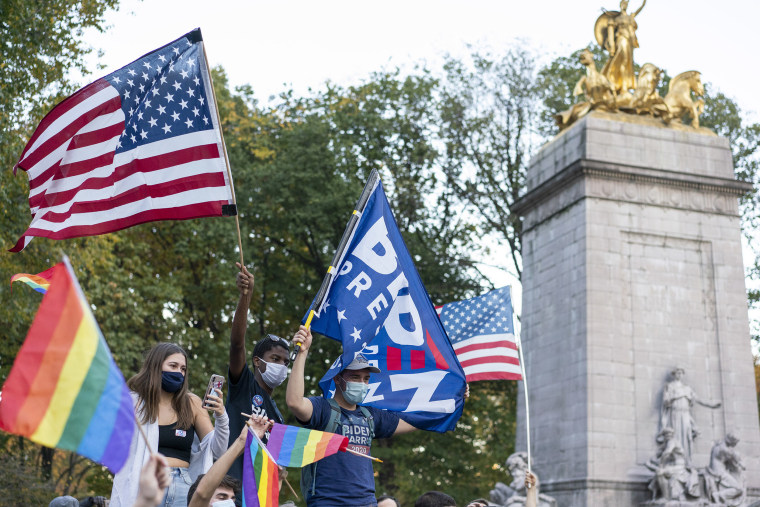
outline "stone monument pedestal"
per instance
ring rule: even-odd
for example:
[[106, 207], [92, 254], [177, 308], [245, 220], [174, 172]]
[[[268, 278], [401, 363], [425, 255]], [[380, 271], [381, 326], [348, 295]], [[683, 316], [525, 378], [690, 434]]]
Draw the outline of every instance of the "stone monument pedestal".
[[[522, 337], [530, 398], [533, 466], [542, 480], [541, 492], [555, 497], [560, 506], [635, 506], [652, 500], [647, 485], [652, 473], [642, 465], [656, 455], [663, 387], [676, 365], [686, 370], [684, 380], [701, 400], [722, 402], [721, 408], [709, 409], [695, 403], [691, 411], [700, 433], [693, 443], [692, 464], [699, 469], [708, 466], [712, 444], [732, 431], [740, 440], [736, 448], [743, 458], [749, 499], [760, 499], [760, 431], [749, 332], [737, 198], [752, 187], [735, 179], [728, 141], [709, 132], [665, 127], [661, 122], [640, 117], [593, 112], [560, 134], [534, 157], [528, 170], [527, 193], [514, 207], [524, 217]], [[524, 400], [520, 389], [516, 451], [525, 450]]]

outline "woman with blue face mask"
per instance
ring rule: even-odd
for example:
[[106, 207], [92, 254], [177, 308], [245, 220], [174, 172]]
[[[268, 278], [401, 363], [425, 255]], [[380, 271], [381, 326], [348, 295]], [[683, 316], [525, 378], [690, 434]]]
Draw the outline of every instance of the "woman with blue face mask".
[[[199, 474], [205, 473], [226, 450], [229, 436], [229, 421], [221, 398], [222, 392], [216, 389], [217, 396], [208, 396], [206, 406], [202, 406], [202, 399], [188, 391], [187, 368], [187, 355], [181, 347], [172, 343], [162, 343], [153, 347], [146, 355], [144, 363], [140, 371], [126, 382], [132, 394], [136, 417], [142, 426], [150, 445], [149, 450], [139, 432], [135, 432], [132, 439], [129, 459], [120, 472], [115, 475], [110, 506], [131, 506], [137, 495], [139, 473], [144, 464], [149, 460], [151, 451], [164, 455], [170, 468], [171, 482], [160, 505], [166, 507], [186, 507], [188, 489]], [[212, 424], [207, 410], [212, 410], [217, 424]]]

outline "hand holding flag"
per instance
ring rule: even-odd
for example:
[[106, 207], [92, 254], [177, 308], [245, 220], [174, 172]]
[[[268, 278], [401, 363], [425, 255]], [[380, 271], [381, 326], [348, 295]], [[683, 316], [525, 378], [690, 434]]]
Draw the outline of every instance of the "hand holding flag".
[[249, 430], [246, 440], [243, 467], [243, 506], [248, 507], [276, 507], [279, 503], [279, 469], [275, 461], [268, 452], [266, 448], [257, 435]]
[[417, 428], [443, 432], [453, 429], [462, 412], [465, 387], [465, 376], [400, 234], [380, 181], [377, 177], [370, 186], [365, 205], [354, 212], [355, 225], [341, 242], [346, 247], [336, 253], [335, 270], [331, 267], [326, 278], [325, 298], [315, 298], [312, 330], [342, 342], [343, 353], [319, 382], [326, 395], [331, 389], [332, 379], [360, 353], [383, 372], [372, 374], [367, 395], [362, 404], [404, 413], [404, 420]]

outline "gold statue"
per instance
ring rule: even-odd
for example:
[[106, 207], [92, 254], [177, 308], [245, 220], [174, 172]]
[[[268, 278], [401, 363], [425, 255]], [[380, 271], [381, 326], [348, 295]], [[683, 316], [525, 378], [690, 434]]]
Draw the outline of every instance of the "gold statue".
[[555, 115], [555, 120], [561, 129], [572, 123], [579, 118], [586, 115], [590, 110], [595, 109], [610, 111], [616, 111], [616, 101], [614, 92], [608, 79], [597, 70], [593, 55], [587, 48], [581, 54], [579, 60], [586, 68], [586, 75], [581, 78], [574, 87], [573, 96], [584, 94], [587, 101], [577, 103], [567, 110]]
[[592, 54], [588, 49], [581, 52], [580, 63], [586, 67], [586, 75], [579, 80], [573, 91], [574, 96], [585, 95], [585, 101], [576, 103], [570, 108], [555, 115], [555, 119], [561, 131], [594, 109], [618, 114], [645, 115], [660, 119], [666, 124], [679, 124], [686, 113], [690, 115], [692, 127], [699, 128], [699, 117], [704, 110], [704, 99], [692, 100], [691, 93], [701, 97], [704, 93], [699, 72], [693, 71], [681, 73], [670, 81], [668, 95], [663, 99], [657, 90], [664, 70], [648, 62], [641, 67], [637, 77], [634, 72], [633, 52], [639, 45], [636, 36], [637, 25], [636, 17], [644, 8], [646, 1], [633, 13], [627, 13], [629, 0], [620, 0], [620, 11], [606, 11], [595, 21], [594, 32], [597, 41], [610, 55], [601, 72], [597, 70]]
[[704, 100], [700, 99], [696, 101], [692, 101], [690, 92], [694, 92], [698, 96], [704, 95], [704, 89], [699, 71], [688, 71], [680, 74], [673, 78], [669, 84], [669, 90], [664, 100], [669, 112], [664, 118], [666, 122], [681, 123], [681, 117], [688, 112], [692, 119], [692, 127], [699, 128], [699, 117], [704, 110]]
[[629, 108], [637, 114], [644, 114], [648, 113], [658, 117], [662, 117], [666, 115], [668, 110], [664, 100], [659, 94], [657, 90], [663, 71], [651, 63], [646, 63], [640, 68], [637, 80], [637, 85], [629, 105], [623, 104], [618, 99], [618, 104], [621, 109]]
[[646, 0], [642, 4], [633, 14], [627, 14], [628, 0], [620, 0], [620, 12], [614, 11], [606, 11], [597, 19], [594, 29], [596, 39], [599, 44], [609, 52], [610, 56], [601, 72], [609, 79], [616, 94], [621, 95], [636, 87], [636, 80], [634, 72], [633, 50], [639, 46], [636, 36], [637, 25], [635, 18], [641, 11], [646, 4]]

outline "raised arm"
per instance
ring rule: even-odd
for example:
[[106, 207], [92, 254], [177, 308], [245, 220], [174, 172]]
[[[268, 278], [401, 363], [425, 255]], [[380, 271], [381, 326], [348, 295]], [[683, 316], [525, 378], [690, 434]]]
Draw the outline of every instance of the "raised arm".
[[633, 13], [633, 17], [636, 17], [641, 11], [644, 7], [646, 3], [646, 0], [643, 0], [642, 5]]
[[245, 336], [247, 325], [247, 319], [253, 291], [254, 282], [254, 278], [247, 268], [239, 263], [235, 264], [241, 271], [237, 273], [236, 282], [239, 292], [239, 301], [233, 318], [230, 339], [230, 352], [229, 364], [230, 382], [235, 383], [239, 380], [246, 362]]
[[300, 421], [305, 422], [310, 420], [313, 412], [313, 406], [309, 399], [304, 397], [305, 389], [304, 383], [305, 365], [307, 354], [312, 341], [312, 336], [310, 331], [304, 326], [300, 326], [299, 330], [294, 336], [292, 342], [297, 348], [300, 344], [300, 350], [293, 364], [286, 391], [286, 403], [289, 409], [296, 417]]
[[536, 476], [529, 471], [526, 471], [525, 481], [526, 491], [526, 496], [525, 507], [537, 507], [538, 503], [538, 485]]
[[214, 492], [221, 482], [238, 456], [242, 454], [244, 450], [249, 426], [261, 439], [270, 424], [264, 416], [253, 416], [247, 424], [243, 428], [239, 436], [230, 446], [227, 450], [211, 467], [198, 484], [197, 488], [188, 506], [189, 507], [204, 507], [208, 506]]

